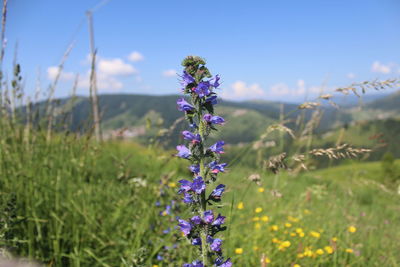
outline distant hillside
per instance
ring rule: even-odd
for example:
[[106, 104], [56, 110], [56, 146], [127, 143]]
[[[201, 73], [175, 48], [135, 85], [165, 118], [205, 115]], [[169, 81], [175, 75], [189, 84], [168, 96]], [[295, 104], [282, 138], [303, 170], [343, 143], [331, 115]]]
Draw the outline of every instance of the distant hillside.
[[383, 98], [378, 99], [367, 104], [365, 108], [374, 109], [379, 109], [387, 111], [398, 111], [400, 116], [400, 91], [398, 91], [394, 93], [387, 96]]
[[[154, 136], [161, 128], [169, 128], [178, 118], [182, 117], [182, 112], [178, 111], [176, 107], [176, 101], [179, 96], [175, 95], [156, 96], [150, 95], [116, 94], [114, 95], [100, 95], [99, 100], [102, 117], [102, 125], [105, 133], [119, 129], [131, 129], [129, 135], [145, 137]], [[237, 102], [221, 100], [216, 107], [216, 112], [225, 118], [227, 122], [221, 131], [218, 138], [223, 138], [230, 143], [250, 142], [258, 138], [266, 129], [270, 124], [279, 120], [281, 111], [285, 116], [285, 120], [292, 121], [293, 126], [298, 114], [304, 114], [304, 120], [306, 121], [310, 118], [312, 110], [302, 111], [297, 109], [298, 105], [284, 103], [264, 101], [251, 101]], [[68, 108], [71, 115], [71, 122], [70, 129], [74, 131], [90, 128], [90, 100], [86, 97], [78, 97], [75, 101], [74, 105]], [[337, 121], [344, 122], [350, 122], [351, 116], [347, 114], [342, 114], [332, 107], [324, 108], [324, 116], [319, 129], [321, 131], [332, 128]], [[68, 102], [68, 99], [60, 99], [61, 106]], [[177, 129], [183, 128], [178, 125]]]
[[[127, 137], [136, 137], [145, 141], [155, 136], [164, 129], [171, 127], [177, 119], [182, 118], [182, 113], [176, 109], [176, 100], [181, 96], [175, 95], [167, 95], [161, 96], [125, 94], [111, 94], [109, 95], [100, 95], [99, 100], [102, 117], [102, 127], [106, 136], [122, 134]], [[227, 122], [215, 138], [222, 138], [231, 144], [246, 143], [256, 140], [266, 129], [269, 125], [280, 120], [280, 115], [282, 111], [287, 125], [292, 128], [299, 127], [298, 115], [303, 115], [303, 124], [309, 120], [313, 110], [297, 110], [298, 104], [293, 104], [265, 101], [251, 101], [237, 102], [221, 100], [216, 107], [216, 113], [224, 117]], [[400, 99], [400, 94], [398, 93], [364, 104], [362, 109], [355, 107], [336, 109], [329, 106], [322, 106], [323, 115], [319, 127], [315, 130], [319, 135], [336, 128], [350, 124], [355, 121], [360, 121], [393, 118], [399, 115]], [[68, 127], [73, 131], [86, 130], [91, 127], [90, 115], [91, 115], [90, 100], [86, 97], [77, 97], [72, 105], [69, 98], [57, 100], [57, 110], [68, 110]], [[169, 139], [176, 143], [179, 136], [178, 132], [186, 126], [179, 122]], [[41, 110], [45, 110], [45, 103], [36, 104]]]

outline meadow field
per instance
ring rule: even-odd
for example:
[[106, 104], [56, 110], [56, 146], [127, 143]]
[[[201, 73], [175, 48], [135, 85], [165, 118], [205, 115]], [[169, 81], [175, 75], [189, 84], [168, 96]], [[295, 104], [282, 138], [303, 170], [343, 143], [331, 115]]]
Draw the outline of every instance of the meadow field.
[[[398, 29], [398, 3], [342, 1], [306, 3], [295, 1], [285, 3], [257, 1], [250, 5], [244, 1], [115, 1], [3, 1], [0, 37], [0, 267], [367, 267], [400, 267], [400, 67], [398, 55], [399, 36], [392, 33]], [[69, 42], [58, 64], [54, 63], [66, 41]], [[191, 53], [205, 53], [208, 61]], [[41, 74], [40, 63], [47, 67]], [[13, 51], [8, 44], [16, 43]], [[44, 87], [43, 76], [49, 85]]]
[[[112, 141], [99, 144], [85, 136], [59, 133], [48, 143], [43, 132], [26, 133], [26, 128], [10, 127], [3, 119], [1, 141], [1, 244], [5, 255], [21, 256], [36, 260], [48, 266], [179, 266], [190, 259], [195, 252], [176, 228], [176, 216], [182, 216], [188, 212], [177, 197], [178, 180], [189, 175], [187, 168], [174, 156], [175, 152], [125, 141]], [[339, 166], [301, 173], [295, 175], [285, 172], [274, 175], [262, 169], [247, 168], [240, 165], [232, 165], [221, 179], [227, 186], [226, 198], [219, 206], [227, 217], [225, 241], [225, 250], [236, 266], [397, 266], [399, 262], [399, 196], [395, 183], [386, 179], [381, 162], [361, 162], [357, 160], [351, 160]], [[248, 178], [257, 174], [261, 178], [255, 182]]]

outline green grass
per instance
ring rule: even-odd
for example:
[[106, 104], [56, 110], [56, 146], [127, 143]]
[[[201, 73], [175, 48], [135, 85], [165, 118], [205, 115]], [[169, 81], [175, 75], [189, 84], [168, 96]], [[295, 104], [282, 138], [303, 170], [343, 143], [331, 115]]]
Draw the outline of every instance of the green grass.
[[[167, 203], [176, 196], [172, 183], [189, 176], [185, 161], [173, 158], [173, 151], [166, 152], [154, 147], [145, 147], [132, 143], [123, 142], [105, 143], [100, 146], [83, 137], [57, 135], [48, 143], [40, 132], [27, 137], [21, 128], [8, 131], [3, 126], [0, 155], [0, 198], [1, 202], [0, 243], [16, 255], [38, 260], [51, 266], [163, 266], [177, 266], [195, 257], [196, 251], [174, 230], [167, 234], [162, 231], [176, 225], [175, 215], [186, 217], [189, 213], [184, 206], [176, 205], [171, 215], [159, 216]], [[400, 233], [399, 197], [395, 184], [388, 183], [383, 179], [379, 163], [359, 163], [349, 162], [347, 165], [310, 172], [295, 176], [284, 174], [275, 177], [262, 171], [236, 166], [220, 176], [220, 182], [229, 186], [220, 212], [227, 216], [228, 229], [223, 235], [225, 253], [231, 256], [236, 266], [258, 266], [263, 253], [271, 260], [270, 266], [290, 266], [295, 263], [306, 266], [396, 266], [400, 261], [398, 252]], [[296, 256], [308, 245], [313, 252], [328, 245], [336, 248], [333, 254], [300, 259]], [[261, 173], [263, 192], [258, 192], [259, 187], [246, 178], [253, 173]], [[271, 241], [273, 237], [291, 242], [291, 246], [282, 251]], [[291, 222], [292, 226], [283, 230], [288, 216], [298, 218], [299, 222]], [[289, 236], [296, 228], [302, 228], [305, 237]], [[166, 251], [162, 247], [179, 243], [179, 248]], [[155, 256], [162, 252], [167, 262], [158, 262]], [[357, 232], [352, 234], [346, 231], [351, 224], [357, 227]], [[320, 239], [310, 236], [309, 231], [317, 231], [321, 233]], [[277, 224], [280, 231], [271, 232], [270, 226]], [[235, 255], [235, 248], [243, 248], [243, 254]], [[237, 209], [238, 202], [243, 202], [244, 210]], [[334, 237], [338, 238], [336, 245], [329, 240]], [[268, 216], [268, 223], [261, 220], [262, 216]], [[354, 253], [345, 252], [346, 247], [353, 249]], [[161, 208], [155, 205], [156, 200], [161, 201]], [[259, 213], [254, 213], [257, 207], [264, 209]], [[252, 221], [259, 216], [259, 221]]]

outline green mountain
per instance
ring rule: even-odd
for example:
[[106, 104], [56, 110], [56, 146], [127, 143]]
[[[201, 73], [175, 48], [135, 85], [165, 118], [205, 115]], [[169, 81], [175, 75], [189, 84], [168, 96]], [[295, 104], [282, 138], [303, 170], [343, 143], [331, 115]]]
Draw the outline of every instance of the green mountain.
[[[182, 116], [182, 112], [178, 111], [176, 107], [176, 101], [180, 96], [174, 95], [159, 96], [124, 94], [114, 94], [112, 95], [100, 95], [99, 100], [102, 117], [102, 126], [106, 136], [115, 135], [125, 130], [124, 134], [130, 136], [142, 138], [154, 137], [160, 130], [168, 128]], [[271, 124], [279, 121], [281, 113], [286, 114], [284, 118], [288, 125], [295, 127], [296, 121], [299, 115], [303, 116], [304, 122], [308, 121], [311, 117], [312, 111], [308, 110], [297, 110], [298, 105], [294, 104], [264, 101], [251, 101], [237, 102], [221, 100], [216, 107], [216, 113], [224, 117], [227, 122], [220, 132], [218, 138], [224, 138], [227, 142], [232, 144], [255, 141], [266, 129]], [[65, 99], [59, 100], [60, 106], [69, 107], [64, 109], [69, 111], [70, 115], [70, 128], [74, 131], [90, 128], [91, 122], [87, 119], [90, 118], [91, 110], [90, 100], [86, 97], [78, 97], [73, 104], [66, 105], [70, 99]], [[319, 131], [324, 131], [333, 127], [336, 121], [348, 122], [352, 119], [350, 115], [342, 113], [331, 107], [323, 107], [324, 113], [319, 127]], [[181, 123], [177, 123], [176, 128], [178, 130], [184, 127]], [[175, 132], [172, 136], [176, 136]]]

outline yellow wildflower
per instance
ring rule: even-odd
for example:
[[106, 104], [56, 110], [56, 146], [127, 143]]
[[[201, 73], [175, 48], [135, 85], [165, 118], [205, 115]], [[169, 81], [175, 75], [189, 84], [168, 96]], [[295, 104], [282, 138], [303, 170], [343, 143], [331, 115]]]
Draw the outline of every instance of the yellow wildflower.
[[161, 216], [165, 216], [168, 215], [167, 211], [163, 211], [161, 214], [163, 215]]
[[175, 188], [176, 187], [176, 183], [175, 182], [171, 182], [167, 185], [171, 188]]
[[262, 193], [266, 190], [262, 187], [259, 187], [258, 190], [258, 192]]
[[289, 247], [290, 247], [291, 243], [290, 241], [283, 241], [281, 244], [281, 246], [286, 248]]
[[293, 267], [300, 267], [302, 266], [298, 264], [294, 264]]
[[296, 230], [296, 234], [297, 232], [298, 234], [303, 232], [302, 228], [296, 228], [295, 232]]
[[273, 239], [272, 237], [272, 242], [275, 243], [280, 243], [280, 240], [274, 237]]
[[260, 218], [256, 216], [255, 218], [254, 216], [252, 220], [255, 221], [259, 221], [260, 219]]
[[287, 222], [286, 224], [285, 222], [285, 227], [289, 228], [293, 225], [292, 224]]
[[326, 246], [324, 247], [325, 251], [329, 254], [332, 254], [333, 252], [333, 248], [330, 246]]
[[348, 247], [345, 251], [348, 253], [353, 253], [353, 249], [349, 248]]
[[253, 250], [256, 251], [260, 250], [259, 249], [259, 247], [257, 246], [253, 246]]
[[243, 249], [241, 248], [236, 248], [235, 251], [235, 253], [239, 255], [243, 253]]
[[270, 228], [271, 231], [278, 231], [279, 229], [280, 228], [276, 225], [272, 225]]
[[256, 230], [257, 230], [261, 228], [261, 224], [260, 223], [256, 223], [254, 226]]
[[159, 265], [154, 265], [151, 267], [159, 267]]
[[331, 240], [334, 242], [337, 242], [338, 238], [337, 240], [337, 237], [333, 237]]
[[307, 248], [307, 250], [306, 248], [303, 254], [304, 256], [308, 257], [312, 257], [313, 255], [313, 254], [312, 250], [311, 250]]
[[316, 254], [321, 255], [325, 254], [324, 253], [324, 250], [322, 249], [317, 249], [316, 252]]
[[299, 238], [300, 237], [304, 237], [305, 236], [304, 232], [299, 232], [301, 233], [298, 233]]
[[269, 217], [267, 216], [262, 216], [261, 220], [264, 222], [268, 222], [269, 221]]
[[267, 256], [264, 261], [266, 262], [264, 263], [270, 263], [271, 261]]
[[296, 233], [292, 232], [293, 233], [290, 233], [291, 238], [292, 237], [296, 236]]
[[238, 209], [241, 210], [244, 208], [244, 203], [243, 202], [239, 202], [237, 206]]
[[298, 253], [297, 256], [297, 258], [301, 258], [300, 259], [304, 257], [304, 254], [302, 253]]
[[257, 207], [255, 210], [256, 213], [258, 213], [262, 212], [263, 209], [261, 207]]
[[310, 234], [312, 236], [316, 238], [320, 238], [320, 233], [315, 231], [311, 231]]
[[349, 225], [348, 230], [350, 233], [355, 233], [357, 230], [358, 229], [354, 226], [350, 226]]
[[300, 219], [290, 216], [288, 216], [287, 219], [292, 222], [297, 223], [295, 222], [299, 222]]

